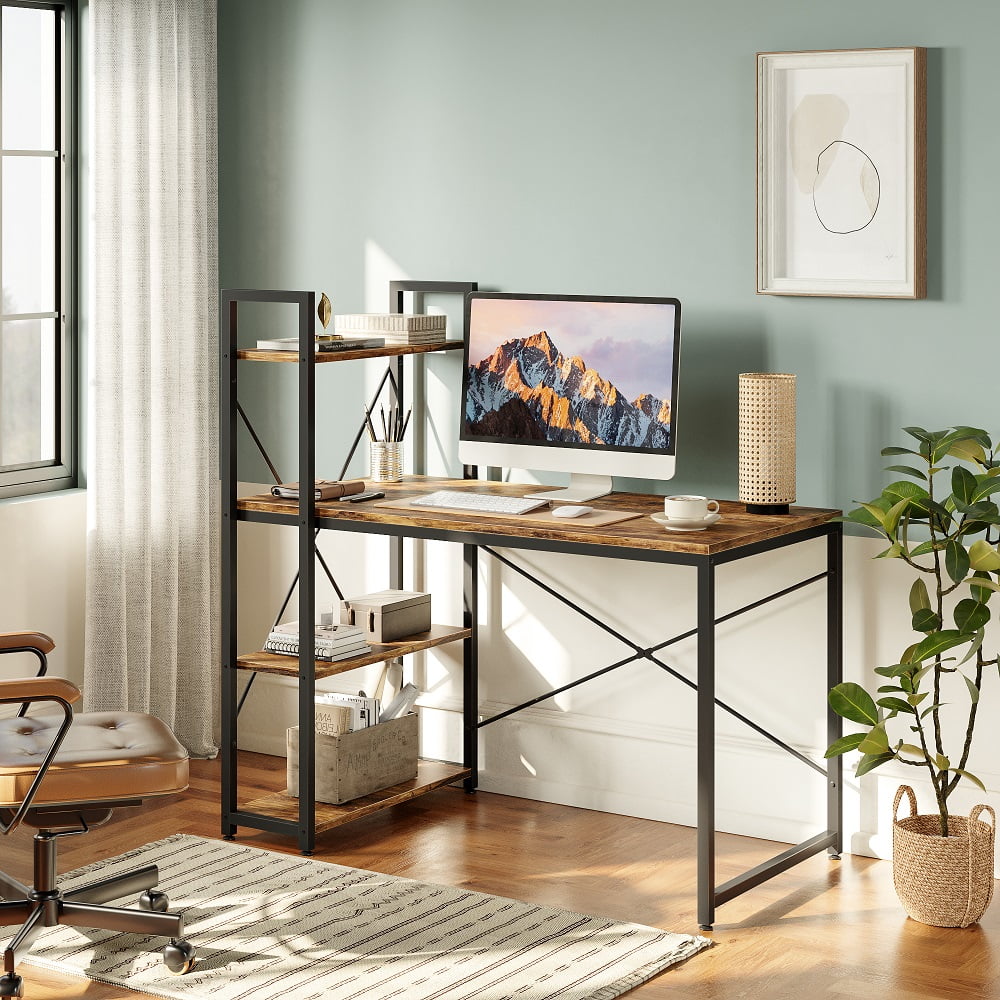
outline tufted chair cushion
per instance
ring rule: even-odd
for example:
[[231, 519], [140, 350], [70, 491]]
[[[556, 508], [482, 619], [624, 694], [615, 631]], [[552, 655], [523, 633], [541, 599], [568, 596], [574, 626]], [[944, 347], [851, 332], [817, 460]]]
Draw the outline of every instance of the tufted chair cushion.
[[[153, 716], [123, 712], [74, 714], [73, 723], [34, 800], [33, 807], [90, 802], [101, 803], [171, 794], [185, 790], [188, 784], [188, 756], [165, 724]], [[0, 808], [15, 808], [24, 797], [63, 719], [62, 714], [0, 719]]]

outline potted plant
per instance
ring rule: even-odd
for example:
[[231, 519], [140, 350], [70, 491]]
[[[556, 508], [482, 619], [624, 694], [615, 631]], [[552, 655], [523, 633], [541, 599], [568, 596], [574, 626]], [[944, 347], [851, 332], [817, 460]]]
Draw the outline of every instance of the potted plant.
[[[896, 796], [893, 827], [894, 881], [903, 906], [914, 919], [941, 926], [965, 926], [980, 919], [992, 897], [994, 824], [980, 818], [984, 812], [994, 817], [990, 806], [977, 806], [968, 818], [949, 813], [949, 797], [963, 779], [985, 791], [985, 785], [967, 769], [986, 669], [1000, 667], [1000, 659], [984, 655], [984, 636], [1000, 600], [989, 603], [1000, 586], [1000, 509], [994, 497], [1000, 493], [1000, 446], [982, 429], [960, 426], [941, 431], [903, 428], [916, 441], [913, 447], [886, 447], [881, 454], [905, 462], [887, 469], [904, 476], [884, 488], [880, 496], [850, 512], [842, 520], [872, 529], [889, 543], [877, 557], [903, 560], [916, 574], [909, 592], [909, 611], [914, 638], [895, 663], [874, 668], [884, 682], [873, 695], [854, 682], [841, 683], [829, 692], [830, 705], [839, 715], [863, 728], [837, 740], [827, 749], [827, 758], [859, 749], [858, 777], [892, 761], [923, 770], [932, 783], [938, 813], [919, 817], [912, 789], [902, 786]], [[898, 805], [906, 794], [911, 816], [897, 820]], [[947, 727], [941, 709], [947, 704]]]

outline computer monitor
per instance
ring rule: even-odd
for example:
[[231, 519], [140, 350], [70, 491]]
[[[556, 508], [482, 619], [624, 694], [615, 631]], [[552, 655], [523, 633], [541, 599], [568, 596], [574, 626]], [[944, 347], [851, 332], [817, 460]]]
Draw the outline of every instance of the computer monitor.
[[680, 302], [673, 298], [626, 297], [472, 292], [465, 302], [466, 333], [459, 457], [463, 464], [510, 467], [571, 473], [569, 489], [536, 496], [579, 503], [611, 492], [613, 476], [668, 480], [675, 470], [677, 380], [680, 337]]

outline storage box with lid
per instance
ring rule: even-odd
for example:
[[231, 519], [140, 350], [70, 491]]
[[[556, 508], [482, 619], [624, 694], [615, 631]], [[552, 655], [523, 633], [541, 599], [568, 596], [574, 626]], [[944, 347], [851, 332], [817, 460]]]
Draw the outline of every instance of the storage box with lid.
[[367, 641], [377, 643], [390, 642], [429, 630], [431, 626], [431, 596], [426, 593], [397, 590], [387, 590], [341, 601], [340, 609], [340, 624], [355, 624], [364, 628]]
[[[342, 804], [416, 777], [419, 739], [418, 716], [413, 713], [363, 729], [335, 736], [315, 733], [315, 799], [319, 802]], [[288, 794], [298, 797], [299, 793], [299, 730], [297, 726], [287, 729], [287, 774]]]

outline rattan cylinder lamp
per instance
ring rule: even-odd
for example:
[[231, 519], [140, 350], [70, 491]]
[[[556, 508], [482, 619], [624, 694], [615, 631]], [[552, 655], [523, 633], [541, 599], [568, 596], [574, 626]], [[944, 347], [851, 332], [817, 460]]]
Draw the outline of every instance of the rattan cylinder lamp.
[[796, 497], [796, 375], [784, 373], [745, 373], [739, 375], [739, 500], [745, 503], [748, 513], [771, 514], [787, 514]]

